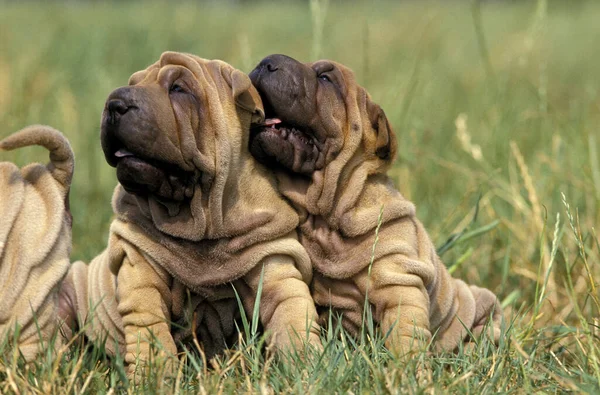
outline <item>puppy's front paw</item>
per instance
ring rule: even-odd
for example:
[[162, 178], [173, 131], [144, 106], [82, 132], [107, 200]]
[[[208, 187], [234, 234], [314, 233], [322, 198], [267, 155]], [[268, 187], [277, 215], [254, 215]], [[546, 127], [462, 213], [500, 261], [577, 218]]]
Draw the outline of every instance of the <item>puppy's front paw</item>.
[[[152, 357], [152, 359], [144, 361], [138, 358], [135, 362], [127, 364], [127, 376], [130, 381], [138, 385], [144, 382], [160, 380], [167, 378], [175, 378], [177, 374], [177, 370], [179, 365], [179, 361], [175, 355], [160, 352]], [[133, 356], [126, 357], [126, 361]]]

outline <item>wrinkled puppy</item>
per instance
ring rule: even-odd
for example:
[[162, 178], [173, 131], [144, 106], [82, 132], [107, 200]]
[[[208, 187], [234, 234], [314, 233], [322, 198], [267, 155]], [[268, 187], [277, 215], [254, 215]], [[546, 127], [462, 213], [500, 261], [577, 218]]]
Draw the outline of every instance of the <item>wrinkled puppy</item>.
[[[19, 326], [18, 347], [27, 362], [34, 360], [44, 349], [57, 331], [58, 289], [68, 270], [71, 245], [71, 215], [69, 211], [69, 193], [74, 167], [74, 156], [68, 141], [61, 133], [47, 126], [32, 125], [0, 141], [0, 150], [9, 150], [32, 145], [41, 145], [50, 151], [50, 161], [47, 165], [31, 164], [21, 169], [9, 162], [0, 162], [0, 336], [4, 337]], [[60, 345], [61, 338], [59, 335], [52, 344], [56, 347]]]
[[249, 154], [248, 147], [250, 121], [262, 122], [264, 115], [261, 101], [248, 76], [222, 61], [208, 60], [182, 53], [165, 52], [159, 61], [131, 77], [128, 86], [113, 91], [108, 98], [102, 117], [101, 142], [106, 159], [116, 170], [119, 183], [114, 193], [112, 205], [116, 217], [111, 226], [107, 249], [88, 265], [78, 262], [74, 264], [63, 287], [63, 317], [73, 328], [84, 325], [86, 335], [97, 342], [107, 337], [105, 344], [109, 352], [123, 352], [131, 374], [137, 361], [146, 362], [150, 356], [149, 339], [154, 335], [167, 353], [176, 354], [176, 342], [195, 332], [209, 354], [223, 348], [227, 340], [236, 335], [233, 320], [238, 309], [232, 284], [241, 297], [247, 312], [251, 314], [262, 276], [262, 293], [260, 301], [260, 319], [272, 345], [279, 349], [318, 341], [317, 313], [308, 288], [312, 275], [309, 257], [296, 238], [298, 216], [277, 192], [274, 177]]
[[[495, 295], [488, 290], [469, 285], [450, 276], [423, 226], [416, 217], [414, 205], [403, 197], [394, 187], [386, 172], [393, 161], [397, 147], [396, 138], [383, 111], [355, 81], [352, 71], [336, 62], [324, 61], [304, 64], [283, 55], [273, 55], [264, 59], [249, 75], [262, 97], [267, 119], [262, 126], [253, 131], [251, 151], [255, 157], [277, 169], [281, 192], [291, 200], [300, 213], [300, 240], [310, 255], [315, 272], [312, 287], [313, 298], [319, 309], [324, 309], [320, 322], [324, 323], [330, 307], [343, 315], [343, 325], [351, 333], [358, 334], [362, 323], [364, 302], [367, 297], [384, 336], [388, 331], [387, 345], [397, 355], [419, 348], [436, 332], [436, 349], [453, 350], [469, 336], [467, 330], [478, 336], [490, 316], [493, 321], [494, 338], [498, 338], [500, 331], [501, 309]], [[375, 233], [381, 208], [383, 208], [379, 238], [374, 251]], [[370, 269], [372, 252], [375, 259]]]

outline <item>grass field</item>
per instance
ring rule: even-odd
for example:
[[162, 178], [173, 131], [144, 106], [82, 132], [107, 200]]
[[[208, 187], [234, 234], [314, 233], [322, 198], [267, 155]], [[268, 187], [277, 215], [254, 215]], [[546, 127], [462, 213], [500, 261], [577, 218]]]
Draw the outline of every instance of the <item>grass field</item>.
[[[0, 3], [0, 138], [30, 123], [46, 123], [63, 131], [73, 144], [77, 159], [71, 198], [73, 217], [73, 259], [89, 260], [105, 247], [111, 214], [110, 198], [116, 182], [115, 171], [105, 163], [99, 142], [100, 114], [109, 91], [127, 83], [128, 76], [158, 59], [164, 50], [186, 51], [208, 58], [220, 58], [247, 72], [265, 55], [281, 52], [305, 61], [328, 57], [349, 65], [387, 114], [399, 138], [399, 156], [391, 173], [399, 189], [417, 204], [418, 214], [439, 247], [452, 235], [467, 229], [465, 234], [442, 256], [455, 275], [495, 291], [503, 302], [508, 325], [498, 349], [484, 339], [470, 351], [433, 357], [422, 355], [406, 364], [389, 358], [377, 337], [368, 336], [354, 344], [333, 328], [324, 335], [325, 353], [291, 361], [277, 360], [259, 351], [259, 339], [253, 339], [211, 365], [190, 353], [178, 379], [163, 379], [158, 362], [145, 384], [147, 392], [252, 392], [339, 393], [456, 392], [465, 393], [600, 392], [600, 240], [595, 228], [600, 222], [600, 58], [600, 3], [541, 1], [507, 2], [348, 2], [303, 2], [250, 5], [134, 2], [96, 3]], [[56, 358], [51, 353], [25, 369], [7, 347], [0, 351], [0, 393], [127, 391], [121, 360], [108, 360], [100, 348], [75, 346]], [[1, 157], [22, 164], [47, 160], [43, 149], [31, 148]], [[429, 377], [417, 382], [415, 370], [425, 365]], [[480, 196], [477, 220], [471, 223]]]

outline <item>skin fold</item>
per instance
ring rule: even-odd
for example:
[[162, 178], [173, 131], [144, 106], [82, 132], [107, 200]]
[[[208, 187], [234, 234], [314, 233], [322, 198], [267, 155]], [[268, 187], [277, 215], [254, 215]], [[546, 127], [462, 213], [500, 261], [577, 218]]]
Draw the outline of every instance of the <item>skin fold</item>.
[[128, 86], [117, 89], [109, 95], [102, 118], [101, 141], [107, 162], [116, 168], [119, 184], [115, 189], [112, 205], [116, 217], [111, 226], [107, 249], [88, 264], [75, 262], [61, 290], [65, 300], [62, 318], [74, 328], [82, 328], [94, 342], [108, 337], [105, 346], [111, 352], [124, 354], [130, 373], [151, 356], [150, 339], [152, 335], [161, 342], [163, 354], [177, 354], [177, 345], [196, 336], [209, 357], [219, 352], [237, 337], [234, 321], [240, 315], [233, 287], [241, 297], [246, 313], [251, 314], [262, 275], [263, 285], [260, 306], [260, 318], [271, 345], [280, 350], [318, 342], [317, 314], [308, 287], [312, 277], [309, 257], [296, 238], [298, 216], [276, 191], [275, 178], [251, 156], [247, 149], [251, 122], [262, 122], [264, 115], [261, 100], [247, 76], [224, 62], [207, 60], [188, 54], [165, 52], [156, 63], [132, 76]]
[[[398, 192], [386, 173], [395, 158], [398, 142], [384, 112], [356, 82], [352, 71], [339, 63], [325, 60], [312, 63], [302, 63], [283, 55], [271, 55], [262, 60], [250, 74], [251, 80], [261, 95], [265, 108], [266, 122], [254, 126], [250, 145], [251, 153], [277, 173], [280, 190], [293, 204], [300, 216], [299, 239], [310, 255], [314, 273], [311, 291], [320, 314], [320, 322], [325, 325], [329, 312], [342, 316], [342, 324], [352, 334], [357, 336], [363, 323], [365, 299], [383, 334], [387, 336], [386, 344], [395, 355], [404, 355], [426, 346], [434, 336], [434, 347], [439, 350], [453, 350], [461, 343], [470, 339], [469, 331], [476, 336], [480, 335], [486, 323], [491, 320], [489, 335], [498, 341], [502, 312], [496, 296], [488, 290], [467, 284], [450, 276], [423, 226], [416, 217], [415, 206]], [[379, 224], [380, 228], [375, 248], [375, 231]]]
[[51, 127], [40, 125], [32, 125], [0, 141], [0, 151], [40, 144], [49, 151], [50, 162], [45, 165], [34, 163], [20, 169], [11, 162], [0, 162], [0, 335], [4, 336], [18, 328], [17, 346], [28, 363], [46, 351], [51, 343], [57, 350], [62, 344], [60, 338], [53, 339], [57, 332], [58, 324], [56, 317], [59, 307], [58, 291], [61, 283], [67, 273], [71, 248], [71, 215], [69, 211], [69, 193], [74, 167], [74, 155], [69, 143], [61, 133]]

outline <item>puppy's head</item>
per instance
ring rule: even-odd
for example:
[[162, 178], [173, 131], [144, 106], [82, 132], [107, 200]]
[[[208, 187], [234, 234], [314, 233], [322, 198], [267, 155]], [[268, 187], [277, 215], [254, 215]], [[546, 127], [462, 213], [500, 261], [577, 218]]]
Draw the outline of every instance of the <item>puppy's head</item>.
[[326, 60], [305, 64], [284, 55], [270, 55], [262, 60], [250, 74], [250, 78], [260, 94], [265, 107], [266, 121], [253, 127], [251, 151], [255, 157], [264, 162], [281, 166], [293, 172], [308, 175], [324, 168], [345, 149], [360, 149], [364, 161], [373, 162], [376, 170], [385, 170], [394, 159], [397, 147], [396, 138], [382, 109], [372, 101], [366, 90], [358, 85], [351, 70], [340, 64]]
[[[208, 189], [215, 176], [217, 157], [216, 139], [228, 139], [235, 141], [247, 139], [250, 122], [261, 123], [264, 118], [261, 100], [247, 76], [223, 61], [207, 60], [183, 53], [165, 52], [157, 62], [146, 69], [132, 75], [127, 86], [116, 89], [108, 96], [102, 116], [101, 142], [106, 160], [111, 166], [116, 167], [118, 180], [128, 192], [143, 196], [152, 195], [162, 201], [180, 202], [191, 198], [197, 190], [197, 184]], [[225, 151], [218, 155], [229, 155]]]

